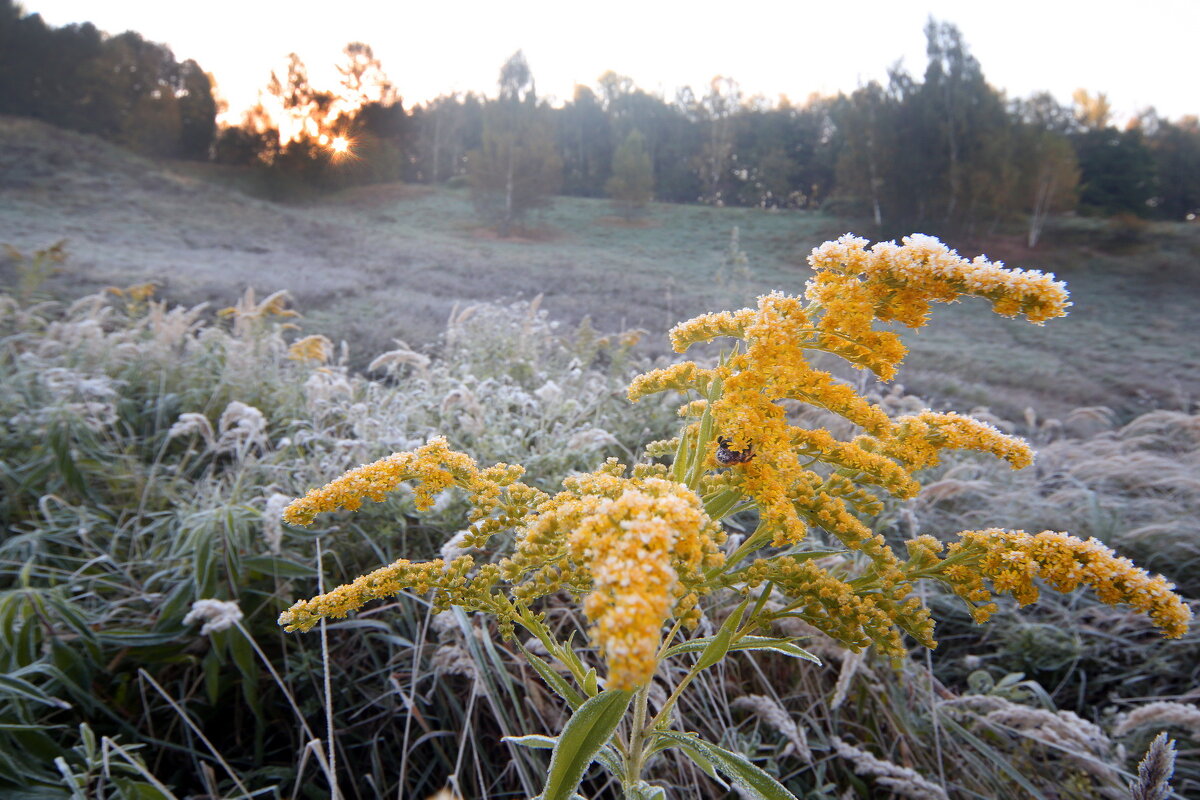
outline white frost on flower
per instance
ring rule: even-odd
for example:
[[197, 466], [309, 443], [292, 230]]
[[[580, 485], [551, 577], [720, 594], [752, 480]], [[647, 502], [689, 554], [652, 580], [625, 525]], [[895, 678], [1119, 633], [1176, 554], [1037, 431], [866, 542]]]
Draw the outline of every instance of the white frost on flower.
[[354, 388], [349, 379], [340, 371], [324, 369], [313, 372], [303, 385], [306, 403], [311, 411], [318, 411], [352, 398], [354, 393]]
[[947, 800], [947, 795], [944, 789], [916, 771], [876, 757], [872, 753], [852, 745], [834, 736], [831, 740], [833, 748], [840, 757], [852, 763], [855, 773], [861, 776], [872, 776], [879, 787], [889, 790], [896, 795], [913, 800]]
[[226, 408], [218, 421], [218, 431], [220, 435], [215, 448], [219, 452], [241, 453], [253, 444], [263, 448], [267, 447], [266, 430], [266, 421], [261, 411], [254, 407], [234, 400]]
[[400, 339], [396, 339], [397, 348], [377, 356], [368, 366], [368, 371], [384, 370], [391, 374], [396, 374], [403, 366], [412, 366], [421, 376], [426, 376], [431, 362], [430, 358], [413, 350], [407, 343]]
[[[106, 376], [89, 376], [75, 370], [61, 367], [40, 368], [38, 377], [42, 385], [50, 394], [58, 408], [78, 418], [92, 431], [101, 431], [116, 423], [116, 383]], [[56, 413], [50, 408], [44, 408], [38, 414], [38, 428], [43, 425]]]
[[533, 392], [544, 404], [555, 404], [562, 398], [563, 392], [560, 386], [552, 380], [547, 380], [543, 386]]
[[44, 387], [48, 389], [56, 400], [63, 401], [81, 397], [86, 400], [101, 401], [113, 398], [117, 395], [111, 380], [106, 376], [88, 376], [71, 369], [55, 367], [42, 371], [39, 377]]
[[572, 451], [587, 451], [596, 450], [608, 446], [620, 444], [613, 435], [599, 428], [589, 428], [577, 432], [571, 436], [567, 443], [567, 450]]
[[182, 622], [186, 625], [190, 625], [200, 622], [204, 623], [200, 631], [201, 635], [206, 635], [226, 630], [236, 625], [243, 617], [243, 613], [236, 602], [213, 599], [201, 599], [194, 602], [191, 609]]
[[[1056, 280], [1053, 273], [1004, 267], [1003, 262], [990, 262], [983, 255], [968, 261], [934, 237], [917, 233], [904, 238], [899, 246], [893, 241], [881, 242], [869, 247], [866, 240], [849, 234], [814, 248], [809, 257], [809, 263], [816, 270], [829, 270], [849, 275], [862, 275], [868, 280], [881, 279], [904, 288], [910, 285], [918, 285], [931, 278], [961, 283], [968, 293], [988, 296], [1000, 292], [1009, 293], [1025, 301], [1039, 301], [1042, 306], [1058, 309], [1051, 317], [1064, 313], [1072, 305], [1067, 300], [1065, 282]], [[815, 282], [810, 279], [806, 293], [814, 291]], [[1038, 325], [1043, 317], [1035, 316], [1030, 318]]]
[[1151, 725], [1162, 727], [1173, 726], [1186, 729], [1196, 738], [1200, 738], [1200, 707], [1171, 701], [1156, 701], [1148, 703], [1118, 717], [1117, 724], [1113, 732], [1117, 736], [1123, 736], [1137, 729]]
[[276, 555], [281, 553], [283, 530], [282, 510], [292, 501], [289, 496], [279, 493], [273, 493], [267, 499], [263, 514], [263, 536], [271, 553]]
[[168, 438], [172, 439], [184, 436], [195, 435], [203, 436], [210, 446], [214, 443], [215, 436], [211, 424], [205, 415], [199, 413], [189, 412], [181, 414], [168, 431]]

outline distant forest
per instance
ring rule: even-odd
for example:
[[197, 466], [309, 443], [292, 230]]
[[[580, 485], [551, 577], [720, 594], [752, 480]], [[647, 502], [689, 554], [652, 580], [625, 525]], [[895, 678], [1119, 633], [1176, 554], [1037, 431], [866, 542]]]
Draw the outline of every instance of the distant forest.
[[[557, 108], [538, 98], [532, 76], [520, 53], [504, 65], [497, 97], [472, 93], [445, 95], [407, 109], [369, 46], [356, 42], [345, 47], [341, 86], [331, 89], [312, 87], [304, 64], [293, 54], [285, 75], [270, 75], [260, 102], [237, 127], [218, 127], [213, 81], [194, 60], [177, 63], [170, 49], [131, 32], [109, 37], [90, 24], [52, 28], [11, 0], [0, 0], [0, 113], [28, 116], [96, 135], [148, 155], [254, 166], [278, 177], [321, 188], [400, 180], [420, 183], [467, 182], [472, 155], [496, 146], [499, 118], [523, 140], [549, 144], [524, 156], [535, 160], [550, 192], [589, 197], [606, 196], [618, 150], [633, 134], [649, 157], [654, 199], [670, 202], [813, 209], [872, 218], [881, 232], [923, 227], [974, 232], [1017, 219], [1027, 224], [1032, 245], [1048, 215], [1067, 212], [1182, 220], [1200, 215], [1200, 126], [1195, 115], [1168, 121], [1149, 109], [1120, 129], [1113, 124], [1105, 95], [1079, 91], [1068, 106], [1047, 94], [1011, 100], [991, 86], [954, 25], [932, 21], [926, 25], [928, 64], [919, 78], [895, 66], [887, 79], [832, 98], [813, 96], [801, 104], [744, 96], [734, 80], [717, 77], [701, 94], [685, 87], [669, 99], [643, 91], [629, 78], [608, 72]], [[354, 158], [339, 158], [328, 144], [339, 136], [353, 143]]]

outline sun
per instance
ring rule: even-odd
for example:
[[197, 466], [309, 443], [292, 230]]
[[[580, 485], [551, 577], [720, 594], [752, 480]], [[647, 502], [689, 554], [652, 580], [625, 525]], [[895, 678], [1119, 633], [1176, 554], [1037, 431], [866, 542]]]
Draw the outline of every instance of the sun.
[[353, 139], [342, 135], [331, 136], [328, 134], [322, 133], [318, 138], [318, 143], [329, 152], [332, 160], [337, 161], [349, 158], [353, 158], [355, 155], [353, 150], [355, 142]]

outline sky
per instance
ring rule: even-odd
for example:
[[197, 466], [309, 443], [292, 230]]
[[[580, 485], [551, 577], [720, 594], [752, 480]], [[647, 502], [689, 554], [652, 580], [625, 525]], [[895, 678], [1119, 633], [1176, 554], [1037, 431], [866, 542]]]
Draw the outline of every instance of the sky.
[[288, 52], [299, 53], [316, 88], [337, 88], [336, 65], [347, 42], [369, 43], [408, 106], [450, 91], [494, 93], [500, 65], [516, 50], [523, 49], [542, 97], [569, 100], [577, 83], [592, 85], [607, 69], [630, 77], [641, 88], [673, 98], [677, 88], [690, 85], [700, 95], [715, 75], [735, 78], [745, 96], [760, 94], [773, 101], [783, 94], [800, 103], [813, 93], [832, 94], [885, 78], [889, 67], [899, 61], [918, 78], [926, 64], [923, 28], [928, 17], [956, 24], [991, 84], [1014, 98], [1048, 90], [1065, 104], [1078, 87], [1106, 94], [1119, 121], [1151, 105], [1167, 119], [1200, 113], [1200, 88], [1195, 57], [1200, 26], [1200, 0], [1140, 0], [1136, 2], [1049, 0], [1007, 0], [1002, 4], [963, 0], [812, 1], [604, 0], [600, 2], [472, 0], [415, 3], [356, 0], [207, 0], [185, 4], [155, 0], [19, 0], [26, 11], [39, 13], [52, 26], [88, 21], [112, 35], [131, 29], [170, 47], [180, 62], [191, 57], [213, 75], [234, 119], [257, 99], [272, 70], [284, 74]]

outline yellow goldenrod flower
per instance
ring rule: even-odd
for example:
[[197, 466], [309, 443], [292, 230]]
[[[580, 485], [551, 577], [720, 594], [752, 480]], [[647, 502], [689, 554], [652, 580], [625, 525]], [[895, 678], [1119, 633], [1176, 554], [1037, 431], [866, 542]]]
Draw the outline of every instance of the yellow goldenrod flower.
[[440, 582], [445, 564], [440, 560], [415, 564], [401, 558], [392, 564], [360, 577], [350, 583], [308, 600], [299, 601], [279, 616], [279, 623], [288, 631], [307, 631], [323, 617], [341, 618], [372, 600], [392, 596], [407, 588], [414, 588], [419, 593], [424, 593]]
[[444, 437], [436, 437], [414, 452], [396, 453], [372, 463], [351, 470], [323, 487], [309, 491], [305, 496], [290, 503], [284, 510], [284, 519], [292, 525], [309, 525], [318, 513], [340, 509], [357, 510], [364, 498], [379, 501], [405, 481], [416, 480], [415, 503], [420, 511], [432, 506], [436, 495], [455, 484], [471, 492], [472, 498], [489, 509], [494, 506], [501, 488], [513, 484], [524, 469], [501, 464], [480, 471], [468, 455], [450, 450]]
[[328, 362], [333, 353], [333, 344], [328, 338], [322, 335], [311, 335], [295, 341], [289, 348], [287, 357], [291, 360], [302, 361], [315, 361], [322, 364]]
[[868, 252], [865, 240], [848, 235], [813, 249], [808, 261], [817, 273], [810, 285], [810, 299], [822, 295], [821, 285], [824, 275], [853, 275], [866, 287], [874, 301], [871, 315], [881, 320], [895, 320], [911, 327], [918, 327], [926, 322], [929, 301], [950, 302], [962, 295], [975, 295], [991, 300], [995, 311], [1005, 316], [1023, 315], [1036, 324], [1066, 314], [1070, 305], [1064, 283], [1038, 270], [1006, 269], [1002, 263], [991, 263], [982, 255], [968, 262], [932, 236], [916, 234], [904, 238], [901, 246], [891, 242], [876, 243]]
[[958, 594], [973, 602], [985, 602], [991, 598], [981, 578], [992, 582], [992, 591], [1012, 594], [1022, 606], [1035, 602], [1040, 594], [1034, 579], [1042, 579], [1057, 591], [1070, 593], [1082, 585], [1093, 589], [1101, 601], [1110, 605], [1126, 604], [1147, 615], [1167, 638], [1178, 638], [1185, 633], [1192, 617], [1191, 609], [1173, 592], [1174, 586], [1161, 576], [1152, 576], [1095, 539], [1082, 540], [1064, 533], [1048, 531], [1033, 535], [1021, 531], [987, 530], [961, 532], [960, 541], [950, 546], [949, 557], [966, 556], [965, 565], [947, 574], [946, 578]]
[[702, 369], [692, 362], [683, 362], [666, 368], [653, 370], [635, 378], [628, 390], [629, 399], [635, 402], [644, 396], [670, 390], [685, 392], [691, 389], [704, 392], [715, 374], [712, 370]]
[[[928, 410], [894, 419], [848, 384], [810, 364], [811, 352], [830, 353], [890, 380], [907, 352], [894, 330], [875, 328], [878, 323], [924, 326], [932, 302], [951, 302], [970, 294], [988, 299], [997, 313], [1038, 322], [1067, 313], [1066, 287], [1053, 276], [960, 257], [932, 237], [917, 235], [868, 247], [867, 241], [848, 235], [814, 249], [809, 261], [815, 271], [802, 297], [774, 293], [760, 297], [754, 308], [702, 315], [671, 330], [671, 345], [678, 352], [722, 336], [739, 342], [712, 367], [689, 361], [641, 374], [628, 387], [630, 400], [669, 390], [683, 395], [679, 436], [647, 445], [649, 457], [674, 457], [674, 463], [637, 464], [631, 475], [613, 458], [590, 473], [571, 475], [553, 497], [519, 482], [522, 468], [501, 464], [484, 469], [437, 437], [422, 447], [359, 467], [286, 506], [284, 518], [307, 526], [319, 512], [355, 508], [412, 481], [417, 509], [428, 509], [440, 492], [453, 486], [464, 490], [470, 502], [469, 525], [436, 560], [419, 564], [401, 560], [286, 610], [279, 620], [289, 630], [307, 630], [323, 617], [342, 617], [369, 601], [405, 591], [431, 592], [435, 611], [452, 605], [496, 614], [502, 636], [511, 636], [517, 624], [532, 632], [580, 687], [595, 695], [594, 677], [570, 645], [559, 644], [536, 605], [555, 592], [576, 598], [590, 623], [589, 638], [607, 666], [607, 689], [645, 688], [658, 669], [664, 627], [694, 629], [704, 614], [702, 600], [720, 587], [752, 597], [767, 583], [778, 596], [741, 607], [754, 609], [732, 634], [740, 637], [783, 617], [799, 617], [856, 652], [870, 646], [898, 661], [906, 656], [905, 633], [927, 647], [936, 646], [930, 612], [913, 590], [917, 580], [941, 580], [966, 601], [979, 623], [995, 611], [994, 593], [1009, 593], [1022, 605], [1038, 599], [1038, 580], [1064, 593], [1086, 585], [1106, 604], [1126, 604], [1147, 615], [1170, 638], [1185, 632], [1192, 612], [1163, 577], [1149, 575], [1098, 542], [1053, 532], [967, 531], [948, 547], [930, 535], [910, 539], [903, 562], [868, 518], [883, 511], [882, 494], [911, 499], [921, 490], [915, 472], [936, 465], [945, 449], [969, 449], [991, 454], [1018, 470], [1033, 462], [1028, 444], [966, 415]], [[842, 439], [825, 427], [800, 427], [788, 411], [801, 402], [832, 413], [856, 428]], [[721, 518], [753, 508], [759, 523], [726, 557]], [[486, 564], [462, 553], [505, 531], [515, 537], [507, 556]], [[233, 312], [240, 322], [282, 309], [282, 294], [256, 305], [250, 293]], [[328, 340], [309, 336], [292, 345], [289, 358], [326, 361]], [[802, 552], [799, 547], [810, 529], [823, 530], [846, 551]], [[631, 730], [629, 753], [643, 754], [642, 731]], [[642, 691], [634, 718], [651, 725]], [[599, 345], [589, 328], [581, 327], [580, 340]], [[561, 395], [560, 387], [549, 383], [538, 394]]]
[[500, 564], [502, 576], [515, 585], [514, 595], [526, 603], [566, 585], [587, 592], [583, 610], [593, 623], [592, 634], [609, 667], [609, 688], [631, 688], [645, 683], [653, 673], [663, 625], [684, 596], [693, 598], [678, 613], [694, 616], [695, 594], [712, 590], [704, 587], [704, 571], [722, 564], [723, 531], [706, 516], [699, 496], [680, 484], [659, 477], [623, 478], [623, 467], [612, 460], [598, 471], [566, 479], [563, 492], [538, 506], [535, 517], [519, 531], [515, 553]]
[[754, 318], [755, 312], [750, 309], [743, 309], [737, 312], [725, 312], [705, 314], [675, 326], [668, 334], [675, 353], [683, 353], [693, 344], [710, 340], [722, 336], [744, 338], [746, 325]]
[[[902, 463], [909, 470], [923, 469], [940, 464], [940, 451], [950, 449], [968, 449], [989, 453], [1009, 463], [1013, 469], [1022, 469], [1033, 462], [1033, 452], [1024, 440], [1004, 434], [987, 423], [952, 412], [935, 412], [926, 410], [918, 414], [899, 417], [895, 422], [894, 428], [882, 443], [883, 452]], [[861, 443], [867, 446], [876, 446], [877, 442], [869, 437], [861, 437]]]

